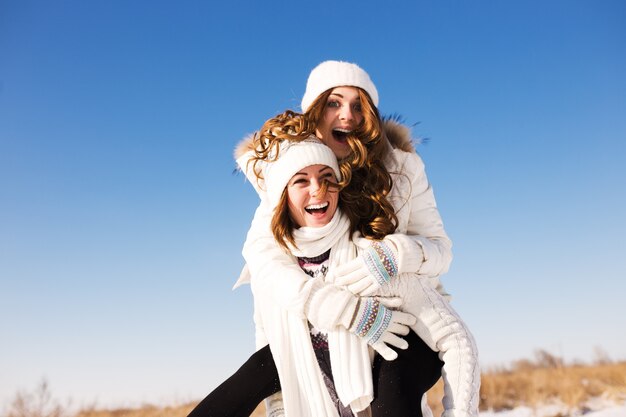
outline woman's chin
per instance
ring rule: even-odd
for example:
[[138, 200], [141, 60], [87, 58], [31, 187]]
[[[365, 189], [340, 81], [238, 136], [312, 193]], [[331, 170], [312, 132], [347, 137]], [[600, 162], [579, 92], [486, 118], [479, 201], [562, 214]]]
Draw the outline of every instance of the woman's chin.
[[322, 227], [326, 225], [330, 222], [330, 218], [324, 214], [323, 216], [315, 216], [311, 215], [307, 216], [306, 222], [306, 226], [309, 227], [318, 227], [316, 228]]
[[345, 142], [336, 142], [336, 144], [333, 150], [335, 154], [338, 158], [344, 158], [350, 155], [352, 151], [352, 150], [349, 145]]

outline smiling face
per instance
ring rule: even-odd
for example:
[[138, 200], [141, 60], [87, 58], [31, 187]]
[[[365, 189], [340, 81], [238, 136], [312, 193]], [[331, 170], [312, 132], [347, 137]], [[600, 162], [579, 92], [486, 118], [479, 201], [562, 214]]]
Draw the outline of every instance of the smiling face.
[[292, 177], [287, 185], [287, 204], [290, 217], [298, 227], [321, 227], [329, 223], [333, 217], [337, 208], [338, 202], [338, 192], [329, 187], [326, 193], [321, 194], [321, 188], [324, 181], [328, 180], [333, 182], [337, 181], [333, 169], [325, 165], [312, 165], [301, 170]]
[[346, 134], [356, 129], [363, 120], [363, 116], [361, 108], [361, 103], [358, 89], [354, 87], [336, 87], [331, 91], [330, 95], [326, 101], [323, 113], [316, 130], [316, 136], [325, 144], [330, 147], [338, 158], [343, 158], [349, 155], [351, 151], [346, 139]]

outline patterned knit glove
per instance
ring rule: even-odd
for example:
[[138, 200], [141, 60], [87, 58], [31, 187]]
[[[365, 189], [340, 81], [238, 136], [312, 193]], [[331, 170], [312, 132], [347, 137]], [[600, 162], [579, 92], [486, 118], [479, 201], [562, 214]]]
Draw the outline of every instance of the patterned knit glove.
[[335, 281], [336, 285], [344, 286], [354, 294], [362, 296], [368, 296], [373, 294], [381, 287], [387, 284], [393, 278], [398, 275], [398, 257], [397, 252], [393, 244], [389, 243], [382, 241], [371, 241], [371, 244], [355, 259], [342, 265], [336, 267], [334, 271]]
[[408, 343], [397, 335], [406, 335], [410, 330], [408, 326], [414, 324], [416, 320], [413, 315], [406, 313], [392, 310], [384, 305], [380, 300], [370, 297], [364, 297], [360, 299], [355, 316], [349, 330], [358, 336], [364, 338], [370, 346], [380, 354], [385, 360], [392, 360], [398, 357], [396, 352], [388, 346], [393, 346], [397, 348], [404, 349], [408, 348]]

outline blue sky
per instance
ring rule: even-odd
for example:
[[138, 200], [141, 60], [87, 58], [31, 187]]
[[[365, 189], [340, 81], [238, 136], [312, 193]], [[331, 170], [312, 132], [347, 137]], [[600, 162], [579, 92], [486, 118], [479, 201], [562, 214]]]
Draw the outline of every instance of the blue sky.
[[382, 114], [400, 113], [418, 137], [429, 138], [420, 148], [446, 227], [454, 243], [455, 261], [443, 282], [454, 296], [453, 303], [476, 335], [484, 365], [491, 366], [531, 357], [537, 348], [571, 359], [593, 360], [599, 347], [613, 359], [626, 359], [626, 237], [626, 5], [620, 1], [409, 1], [375, 2], [322, 0], [317, 2], [85, 1], [47, 2], [0, 0], [0, 335], [0, 407], [5, 407], [18, 389], [29, 389], [46, 377], [55, 396], [103, 406], [199, 400], [240, 365], [254, 349], [250, 288], [230, 291], [244, 262], [239, 252], [258, 200], [249, 184], [233, 172], [232, 150], [239, 139], [285, 108], [298, 108], [309, 71], [324, 59], [355, 61], [368, 71], [379, 89]]

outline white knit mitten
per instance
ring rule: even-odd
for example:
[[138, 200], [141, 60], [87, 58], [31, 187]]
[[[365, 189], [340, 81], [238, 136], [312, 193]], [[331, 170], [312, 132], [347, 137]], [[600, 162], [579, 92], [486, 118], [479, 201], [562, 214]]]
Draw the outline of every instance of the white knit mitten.
[[393, 243], [383, 240], [379, 241], [372, 241], [356, 259], [336, 267], [334, 271], [335, 285], [345, 286], [348, 290], [357, 295], [364, 296], [368, 296], [373, 294], [381, 287], [385, 285], [398, 275], [398, 256], [397, 251]]
[[369, 297], [363, 297], [360, 300], [353, 320], [349, 330], [358, 336], [364, 338], [370, 346], [380, 354], [385, 360], [392, 360], [398, 357], [396, 352], [388, 346], [393, 346], [397, 348], [404, 349], [408, 348], [408, 343], [397, 335], [404, 335], [408, 334], [410, 330], [408, 326], [414, 324], [416, 320], [413, 315], [406, 313], [392, 310], [384, 305], [382, 302], [375, 298]]

